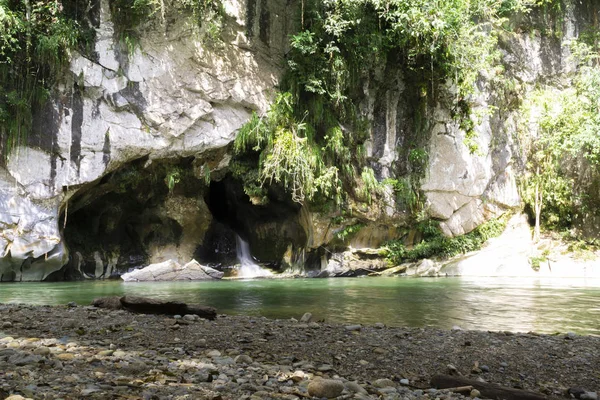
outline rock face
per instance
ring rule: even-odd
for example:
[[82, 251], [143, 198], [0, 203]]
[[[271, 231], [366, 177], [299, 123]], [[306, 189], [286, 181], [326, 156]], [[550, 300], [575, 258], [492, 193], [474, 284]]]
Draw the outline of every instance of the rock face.
[[[279, 77], [286, 44], [290, 10], [284, 1], [250, 2], [224, 1], [225, 17], [221, 37], [216, 44], [204, 40], [191, 16], [180, 13], [169, 15], [165, 25], [150, 21], [142, 29], [139, 46], [131, 55], [120, 45], [117, 25], [113, 23], [108, 0], [100, 0], [89, 16], [91, 21], [97, 21], [93, 57], [73, 54], [69, 73], [57, 92], [35, 119], [28, 147], [15, 148], [0, 169], [0, 281], [44, 280], [54, 272], [56, 279], [81, 276], [108, 277], [119, 262], [120, 254], [104, 249], [72, 255], [70, 272], [58, 271], [70, 258], [61, 233], [65, 220], [74, 210], [70, 201], [77, 201], [77, 208], [86, 207], [102, 194], [88, 192], [112, 174], [135, 160], [141, 160], [144, 168], [163, 160], [191, 159], [200, 178], [218, 176], [228, 164], [229, 156], [223, 151], [234, 139], [236, 131], [249, 117], [252, 111], [265, 112]], [[163, 253], [189, 259], [202, 239], [201, 235], [180, 247], [175, 239], [169, 244], [154, 242], [125, 257], [130, 267], [160, 260], [152, 254]], [[191, 199], [170, 199], [165, 202], [165, 216], [177, 221], [191, 209], [202, 208], [202, 199], [196, 206]], [[183, 226], [183, 237], [194, 234], [193, 229]], [[89, 218], [102, 224], [103, 213]], [[170, 176], [163, 175], [154, 180], [161, 184]], [[118, 208], [118, 199], [107, 199]], [[87, 272], [81, 271], [83, 261], [87, 264]]]
[[318, 277], [352, 277], [356, 276], [367, 275], [373, 272], [388, 268], [389, 266], [386, 260], [378, 254], [377, 250], [365, 249], [353, 249], [340, 253], [334, 253], [328, 261], [325, 269], [322, 270]]
[[[110, 11], [109, 0], [99, 0], [88, 16], [95, 24], [96, 38], [92, 54], [73, 54], [70, 67], [50, 101], [34, 116], [34, 127], [25, 146], [15, 148], [0, 165], [0, 281], [32, 281], [114, 277], [141, 266], [173, 260], [180, 264], [194, 258], [204, 263], [235, 263], [235, 234], [247, 238], [255, 258], [278, 269], [305, 264], [333, 275], [344, 274], [350, 262], [365, 270], [379, 269], [372, 259], [343, 253], [347, 247], [376, 247], [390, 239], [404, 235], [410, 209], [386, 189], [377, 204], [349, 203], [352, 215], [335, 224], [332, 213], [294, 205], [274, 188], [269, 194], [273, 200], [266, 206], [254, 205], [228, 174], [235, 134], [254, 112], [266, 111], [283, 71], [290, 32], [294, 32], [294, 7], [284, 0], [241, 1], [223, 0], [225, 15], [218, 40], [207, 39], [191, 16], [180, 10], [170, 11], [161, 23], [157, 17], [141, 24], [139, 46], [131, 52], [123, 47]], [[475, 137], [468, 137], [453, 116], [454, 87], [443, 84], [423, 112], [420, 92], [391, 59], [372, 72], [357, 95], [359, 110], [371, 126], [365, 153], [378, 179], [419, 178], [429, 216], [438, 220], [445, 234], [453, 237], [470, 231], [483, 222], [519, 206], [516, 178], [522, 162], [515, 134], [519, 121], [517, 107], [510, 106], [540, 82], [560, 81], [573, 70], [568, 43], [592, 20], [586, 1], [566, 5], [561, 37], [543, 35], [531, 27], [544, 16], [531, 14], [512, 22], [528, 28], [501, 35], [499, 45], [507, 77], [516, 81], [515, 89], [499, 89], [492, 73], [483, 75], [478, 83], [479, 93], [468, 101], [473, 104]], [[581, 229], [590, 234], [599, 231], [597, 218], [580, 221]], [[420, 267], [425, 274], [438, 274], [436, 269]], [[350, 230], [354, 235], [340, 240]]]
[[[531, 229], [525, 216], [519, 213], [511, 218], [504, 233], [496, 238], [489, 240], [486, 246], [480, 251], [460, 257], [444, 264], [439, 272], [440, 275], [453, 276], [519, 277], [525, 276], [540, 277], [569, 278], [600, 278], [600, 265], [598, 261], [599, 253], [592, 259], [578, 258], [569, 253], [566, 248], [548, 249], [546, 257], [537, 249], [545, 244], [541, 242], [535, 246], [531, 238]], [[536, 268], [532, 262], [537, 256], [539, 264]]]
[[148, 281], [181, 281], [204, 280], [221, 279], [224, 273], [200, 264], [195, 260], [193, 260], [183, 266], [172, 260], [169, 260], [162, 263], [150, 265], [144, 268], [123, 274], [121, 277], [125, 282]]

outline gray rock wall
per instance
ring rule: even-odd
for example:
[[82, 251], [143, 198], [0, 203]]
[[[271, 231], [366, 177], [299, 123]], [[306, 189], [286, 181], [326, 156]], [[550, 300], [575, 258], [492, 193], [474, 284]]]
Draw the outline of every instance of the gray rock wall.
[[[190, 17], [177, 13], [167, 16], [165, 25], [151, 19], [141, 26], [140, 46], [130, 55], [123, 49], [111, 17], [108, 0], [99, 0], [97, 39], [92, 57], [73, 53], [69, 71], [52, 99], [38, 115], [28, 146], [14, 149], [5, 165], [0, 167], [0, 281], [45, 280], [70, 260], [62, 229], [74, 211], [87, 207], [112, 192], [111, 202], [129, 206], [118, 210], [106, 204], [98, 206], [98, 215], [89, 217], [110, 231], [123, 209], [132, 210], [136, 203], [153, 211], [139, 211], [145, 226], [173, 223], [173, 228], [158, 239], [155, 233], [132, 223], [122, 229], [127, 235], [138, 237], [143, 248], [138, 254], [144, 264], [172, 258], [185, 262], [201, 249], [206, 234], [216, 244], [220, 237], [233, 237], [232, 228], [214, 219], [206, 202], [207, 180], [220, 180], [226, 174], [231, 154], [228, 150], [238, 129], [254, 111], [265, 112], [282, 73], [289, 32], [293, 32], [295, 3], [281, 0], [224, 0], [226, 15], [220, 41], [209, 41]], [[491, 71], [482, 73], [478, 94], [469, 100], [474, 106], [477, 151], [471, 152], [465, 142], [465, 133], [452, 117], [451, 106], [455, 93], [451, 84], [439, 88], [433, 104], [429, 104], [425, 113], [420, 108], [419, 92], [391, 59], [363, 83], [360, 108], [372, 126], [366, 152], [379, 180], [416, 174], [409, 161], [409, 149], [422, 148], [428, 153], [427, 168], [419, 173], [428, 215], [439, 220], [446, 235], [464, 234], [485, 221], [521, 204], [515, 178], [523, 164], [515, 134], [520, 118], [513, 104], [540, 82], [561, 81], [576, 67], [570, 60], [569, 41], [577, 37], [590, 18], [589, 1], [566, 7], [561, 36], [542, 34], [533, 28], [548, 21], [536, 13], [515, 19], [515, 32], [502, 35], [499, 45], [507, 76], [517, 82], [512, 90], [499, 89]], [[277, 244], [261, 252], [271, 261], [293, 247], [298, 254], [284, 256], [291, 260], [308, 249], [317, 249], [334, 241], [337, 232], [358, 222], [366, 225], [350, 242], [356, 247], [375, 246], [397, 235], [407, 219], [407, 211], [396, 205], [392, 192], [385, 192], [380, 203], [372, 206], [357, 205], [344, 225], [332, 228], [329, 214], [291, 208], [290, 215], [266, 222], [253, 234], [252, 227], [237, 220], [254, 245]], [[181, 165], [183, 159], [192, 171], [192, 178], [180, 184], [175, 193], [167, 193], [162, 175], [141, 193], [132, 188], [126, 196], [115, 187], [114, 177], [135, 162], [149, 171], [157, 165]], [[72, 269], [97, 277], [109, 277], [121, 256], [101, 249], [87, 250], [80, 248], [70, 257]], [[195, 198], [185, 191], [185, 186], [198, 192]]]

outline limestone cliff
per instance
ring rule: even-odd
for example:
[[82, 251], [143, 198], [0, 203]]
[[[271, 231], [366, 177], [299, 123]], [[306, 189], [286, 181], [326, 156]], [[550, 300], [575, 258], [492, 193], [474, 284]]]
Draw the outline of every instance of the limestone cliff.
[[[225, 18], [219, 41], [208, 41], [186, 13], [174, 13], [162, 24], [149, 21], [142, 27], [139, 46], [130, 54], [120, 43], [107, 0], [99, 0], [93, 7], [96, 36], [92, 55], [75, 54], [60, 86], [36, 117], [27, 145], [13, 149], [0, 169], [0, 281], [28, 281], [89, 277], [106, 278], [149, 263], [175, 259], [184, 264], [194, 257], [206, 263], [235, 261], [235, 233], [247, 236], [257, 257], [280, 268], [282, 262], [320, 264], [328, 259], [319, 248], [336, 242], [336, 234], [352, 225], [365, 226], [348, 242], [356, 247], [375, 247], [396, 236], [407, 221], [406, 209], [395, 203], [394, 195], [385, 192], [375, 206], [358, 205], [343, 225], [332, 225], [330, 215], [293, 204], [278, 188], [271, 189], [269, 206], [253, 205], [228, 172], [232, 143], [239, 128], [249, 119], [252, 111], [265, 112], [282, 76], [289, 33], [294, 31], [294, 2], [279, 0], [223, 0]], [[522, 162], [515, 134], [520, 115], [510, 102], [533, 88], [537, 82], [559, 79], [573, 70], [568, 46], [588, 17], [583, 5], [566, 7], [561, 37], [543, 35], [535, 29], [504, 34], [499, 43], [507, 76], [517, 81], [517, 90], [499, 90], [493, 76], [484, 73], [479, 82], [479, 94], [472, 99], [474, 115], [476, 151], [465, 145], [465, 132], [452, 116], [453, 86], [445, 85], [425, 114], [426, 123], [418, 127], [418, 93], [393, 65], [381, 66], [363, 85], [359, 109], [370, 123], [367, 155], [379, 180], [407, 175], [410, 156], [403, 149], [408, 142], [419, 140], [429, 156], [420, 183], [427, 202], [426, 213], [439, 220], [446, 235], [462, 235], [487, 220], [521, 204], [515, 180]], [[529, 25], [537, 16], [528, 15], [514, 25]]]

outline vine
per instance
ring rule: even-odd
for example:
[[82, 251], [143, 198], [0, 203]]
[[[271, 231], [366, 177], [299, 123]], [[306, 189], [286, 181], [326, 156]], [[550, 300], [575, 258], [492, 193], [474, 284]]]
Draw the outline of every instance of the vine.
[[[247, 160], [250, 149], [260, 155], [253, 159], [262, 177], [258, 182], [259, 186], [274, 182], [285, 185], [295, 201], [313, 200], [315, 196], [326, 198], [334, 194], [339, 203], [348, 194], [369, 204], [377, 193], [374, 174], [368, 167], [363, 145], [368, 137], [367, 122], [360, 117], [359, 107], [361, 82], [379, 66], [392, 62], [418, 83], [422, 97], [435, 98], [436, 86], [451, 80], [456, 87], [455, 109], [465, 121], [470, 121], [468, 101], [480, 72], [491, 68], [497, 61], [496, 32], [504, 20], [500, 13], [518, 6], [525, 7], [525, 2], [515, 0], [510, 4], [489, 0], [424, 1], [420, 0], [304, 0], [299, 11], [301, 31], [291, 37], [286, 72], [281, 88], [288, 101], [287, 121], [294, 120], [295, 128], [281, 130], [278, 124], [266, 123], [256, 115], [241, 131], [236, 149], [238, 158]], [[426, 170], [427, 154], [416, 147], [409, 155], [416, 170]], [[312, 185], [309, 193], [304, 187], [320, 176], [327, 177], [327, 186]], [[281, 109], [276, 103], [265, 120], [272, 120]], [[241, 145], [253, 137], [254, 142], [249, 146]], [[284, 163], [284, 159], [295, 159], [293, 164]], [[251, 136], [261, 131], [261, 137]], [[319, 161], [310, 161], [316, 155]], [[291, 153], [283, 153], [284, 148]], [[300, 154], [304, 157], [291, 157]]]
[[0, 0], [0, 67], [0, 152], [7, 158], [13, 149], [25, 143], [30, 130], [34, 111], [46, 101], [57, 78], [68, 63], [71, 51], [79, 46], [84, 50], [93, 38], [93, 30], [89, 25], [86, 15], [90, 10], [89, 5], [83, 0], [18, 1], [14, 0]]

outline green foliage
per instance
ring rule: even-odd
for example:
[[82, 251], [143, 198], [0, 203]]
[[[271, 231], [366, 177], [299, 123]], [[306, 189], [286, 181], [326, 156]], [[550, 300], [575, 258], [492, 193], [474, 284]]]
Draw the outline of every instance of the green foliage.
[[132, 54], [139, 45], [139, 28], [145, 22], [158, 20], [162, 26], [167, 25], [167, 14], [181, 8], [191, 14], [193, 20], [201, 30], [204, 37], [211, 41], [216, 41], [220, 35], [223, 21], [224, 11], [221, 1], [207, 0], [182, 0], [171, 2], [163, 0], [110, 0], [112, 18], [118, 33], [120, 41], [129, 54]]
[[0, 0], [0, 76], [0, 146], [5, 156], [9, 155], [12, 149], [25, 141], [31, 125], [34, 108], [44, 103], [57, 75], [68, 63], [71, 50], [87, 39], [86, 31], [79, 21], [83, 16], [69, 12], [75, 0], [23, 1]]
[[531, 267], [534, 271], [539, 271], [540, 267], [540, 264], [547, 261], [547, 258], [544, 256], [533, 256], [529, 258], [529, 260]]
[[359, 189], [359, 195], [365, 200], [367, 204], [371, 204], [372, 200], [374, 194], [380, 191], [381, 186], [375, 177], [373, 169], [368, 167], [364, 167], [361, 176], [362, 184]]
[[[239, 158], [252, 151], [260, 154], [256, 161], [262, 185], [273, 181], [284, 184], [296, 201], [334, 195], [340, 200], [341, 189], [367, 203], [371, 202], [381, 187], [372, 170], [366, 166], [362, 149], [367, 136], [364, 122], [358, 118], [354, 92], [364, 78], [377, 67], [392, 60], [421, 79], [429, 79], [432, 87], [449, 78], [458, 86], [457, 102], [472, 91], [480, 70], [488, 69], [496, 56], [493, 50], [496, 40], [493, 30], [501, 21], [498, 16], [499, 2], [490, 0], [455, 0], [447, 1], [401, 0], [306, 0], [302, 2], [301, 30], [291, 38], [286, 77], [282, 84], [289, 110], [282, 110], [280, 97], [266, 117], [255, 116], [240, 131], [235, 147]], [[428, 159], [426, 151], [416, 148], [409, 153], [409, 161], [415, 174], [424, 174]]]
[[335, 233], [336, 238], [341, 239], [339, 240], [345, 241], [353, 236], [365, 226], [365, 225], [361, 223], [350, 225]]
[[521, 194], [526, 204], [534, 210], [538, 207], [542, 225], [550, 229], [565, 229], [570, 227], [575, 217], [590, 211], [593, 206], [589, 201], [589, 193], [578, 188], [573, 167], [579, 164], [582, 159], [590, 166], [594, 174], [600, 172], [600, 114], [598, 106], [600, 102], [600, 71], [597, 67], [598, 53], [585, 43], [575, 43], [573, 51], [580, 61], [580, 70], [573, 79], [573, 87], [559, 91], [551, 88], [537, 90], [525, 103], [523, 107], [524, 114], [529, 116], [529, 122], [522, 125], [526, 127], [535, 127], [534, 131], [527, 129], [522, 134], [527, 153], [527, 173], [521, 178]]
[[253, 115], [252, 119], [240, 129], [234, 144], [234, 150], [239, 155], [252, 151], [259, 154], [258, 175], [258, 180], [262, 186], [275, 183], [280, 184], [291, 193], [292, 200], [301, 203], [307, 200], [312, 200], [318, 193], [326, 197], [334, 196], [339, 192], [338, 169], [334, 166], [325, 166], [321, 156], [321, 149], [309, 138], [305, 123], [297, 120], [294, 115], [291, 94], [287, 93], [280, 93], [277, 97], [270, 110], [264, 118]]
[[164, 180], [164, 181], [168, 188], [170, 194], [172, 194], [176, 184], [178, 184], [181, 180], [182, 176], [182, 172], [179, 167], [174, 167], [170, 169], [169, 169], [166, 174]]
[[506, 225], [506, 219], [496, 219], [487, 222], [481, 225], [471, 232], [464, 235], [450, 238], [443, 235], [440, 231], [435, 221], [429, 220], [423, 222], [417, 227], [423, 236], [423, 240], [409, 249], [403, 244], [402, 240], [396, 240], [386, 243], [385, 248], [385, 253], [388, 259], [394, 266], [406, 262], [411, 262], [426, 258], [438, 257], [447, 258], [477, 250], [489, 239], [500, 235], [503, 231]]

